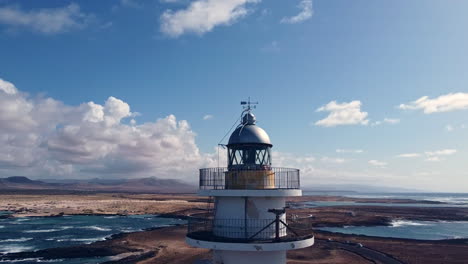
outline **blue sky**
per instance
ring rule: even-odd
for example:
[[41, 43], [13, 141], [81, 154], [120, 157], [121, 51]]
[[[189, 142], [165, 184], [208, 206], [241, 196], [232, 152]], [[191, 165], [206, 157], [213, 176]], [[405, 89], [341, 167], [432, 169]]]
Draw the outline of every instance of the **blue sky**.
[[[328, 183], [361, 183], [445, 191], [468, 191], [467, 152], [468, 64], [467, 1], [361, 1], [262, 1], [258, 0], [84, 1], [16, 1], [2, 0], [0, 4], [0, 74], [4, 87], [13, 85], [16, 93], [3, 93], [6, 107], [0, 109], [0, 129], [8, 146], [0, 156], [0, 175], [20, 174], [35, 177], [130, 177], [149, 176], [174, 177], [191, 180], [199, 166], [215, 165], [215, 146], [240, 114], [239, 102], [249, 97], [261, 103], [255, 111], [260, 125], [270, 134], [276, 153], [275, 165], [301, 167], [305, 184]], [[68, 139], [80, 137], [78, 146], [87, 146], [77, 155]], [[17, 130], [25, 115], [29, 115], [34, 126]], [[124, 148], [131, 141], [148, 147], [146, 151]], [[29, 106], [23, 114], [13, 104], [20, 101]], [[17, 143], [31, 135], [35, 138], [27, 147]], [[106, 121], [103, 127], [85, 122]], [[151, 138], [160, 143], [153, 146], [145, 142]], [[145, 126], [145, 132], [135, 132], [139, 126]], [[49, 98], [50, 108], [42, 109]], [[44, 159], [32, 158], [39, 152]]]

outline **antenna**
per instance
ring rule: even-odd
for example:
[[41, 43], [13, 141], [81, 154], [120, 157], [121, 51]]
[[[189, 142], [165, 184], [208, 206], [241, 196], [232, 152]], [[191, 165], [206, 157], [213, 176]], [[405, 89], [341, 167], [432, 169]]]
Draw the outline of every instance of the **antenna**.
[[250, 101], [250, 97], [248, 97], [248, 101], [241, 101], [240, 105], [241, 104], [243, 106], [244, 112], [249, 111], [253, 108], [254, 109], [257, 107], [255, 106], [259, 104], [257, 100], [257, 102], [252, 102]]

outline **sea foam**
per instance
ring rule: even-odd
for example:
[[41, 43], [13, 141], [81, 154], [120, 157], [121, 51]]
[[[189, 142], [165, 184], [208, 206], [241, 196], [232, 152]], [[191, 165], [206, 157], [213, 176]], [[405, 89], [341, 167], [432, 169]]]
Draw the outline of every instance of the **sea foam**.
[[31, 230], [23, 231], [23, 233], [43, 233], [54, 232], [63, 230], [65, 229], [41, 229], [43, 230], [39, 229], [41, 230]]
[[391, 222], [391, 227], [395, 227], [410, 226], [427, 226], [431, 224], [427, 223], [424, 223], [412, 221], [404, 220], [395, 220]]
[[93, 230], [107, 232], [107, 231], [111, 231], [112, 229], [102, 227], [96, 226], [86, 226], [81, 228], [91, 230]]
[[0, 253], [6, 254], [9, 253], [16, 253], [26, 251], [30, 251], [34, 249], [33, 247], [26, 246], [14, 244], [9, 244], [11, 245], [1, 246], [0, 247]]
[[21, 237], [23, 238], [14, 239], [10, 239], [0, 240], [0, 243], [13, 242], [23, 242], [28, 241], [33, 239], [34, 238], [29, 238]]

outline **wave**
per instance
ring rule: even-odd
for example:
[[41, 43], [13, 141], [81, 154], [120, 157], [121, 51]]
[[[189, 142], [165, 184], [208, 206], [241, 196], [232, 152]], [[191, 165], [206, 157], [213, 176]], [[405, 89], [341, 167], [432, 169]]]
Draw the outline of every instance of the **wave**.
[[102, 241], [106, 239], [106, 237], [99, 237], [95, 238], [78, 238], [62, 239], [58, 239], [55, 241], [60, 242], [86, 242], [90, 243], [98, 241]]
[[0, 225], [0, 229], [3, 228], [5, 228], [5, 226]]
[[24, 258], [24, 259], [6, 260], [0, 260], [0, 263], [53, 263], [62, 262], [65, 260], [63, 259], [47, 259], [47, 260], [39, 258]]
[[21, 237], [23, 238], [14, 239], [10, 239], [0, 240], [0, 243], [11, 242], [23, 242], [28, 241], [33, 239], [34, 238], [29, 238]]
[[25, 217], [19, 217], [21, 218], [16, 218], [16, 222], [20, 222], [29, 221], [32, 219]]
[[28, 246], [24, 246], [20, 245], [10, 244], [11, 245], [1, 246], [0, 247], [0, 253], [6, 254], [9, 253], [16, 253], [26, 251], [31, 251], [35, 248]]
[[425, 226], [432, 225], [429, 223], [425, 223], [412, 221], [404, 220], [395, 220], [391, 222], [391, 227], [395, 227], [412, 226]]
[[106, 232], [108, 231], [112, 231], [112, 229], [96, 226], [86, 226], [84, 227], [80, 227], [83, 229], [93, 230]]
[[45, 233], [52, 232], [61, 231], [65, 229], [41, 229], [39, 230], [31, 230], [23, 231], [23, 233]]

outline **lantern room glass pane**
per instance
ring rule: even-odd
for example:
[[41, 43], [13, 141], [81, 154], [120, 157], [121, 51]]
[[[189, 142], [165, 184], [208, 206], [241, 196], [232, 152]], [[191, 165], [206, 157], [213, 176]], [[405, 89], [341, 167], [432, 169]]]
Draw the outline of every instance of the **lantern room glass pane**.
[[263, 168], [266, 166], [271, 166], [270, 147], [262, 145], [250, 145], [246, 146], [240, 146], [232, 147], [228, 148], [228, 167], [232, 169], [253, 168]]

